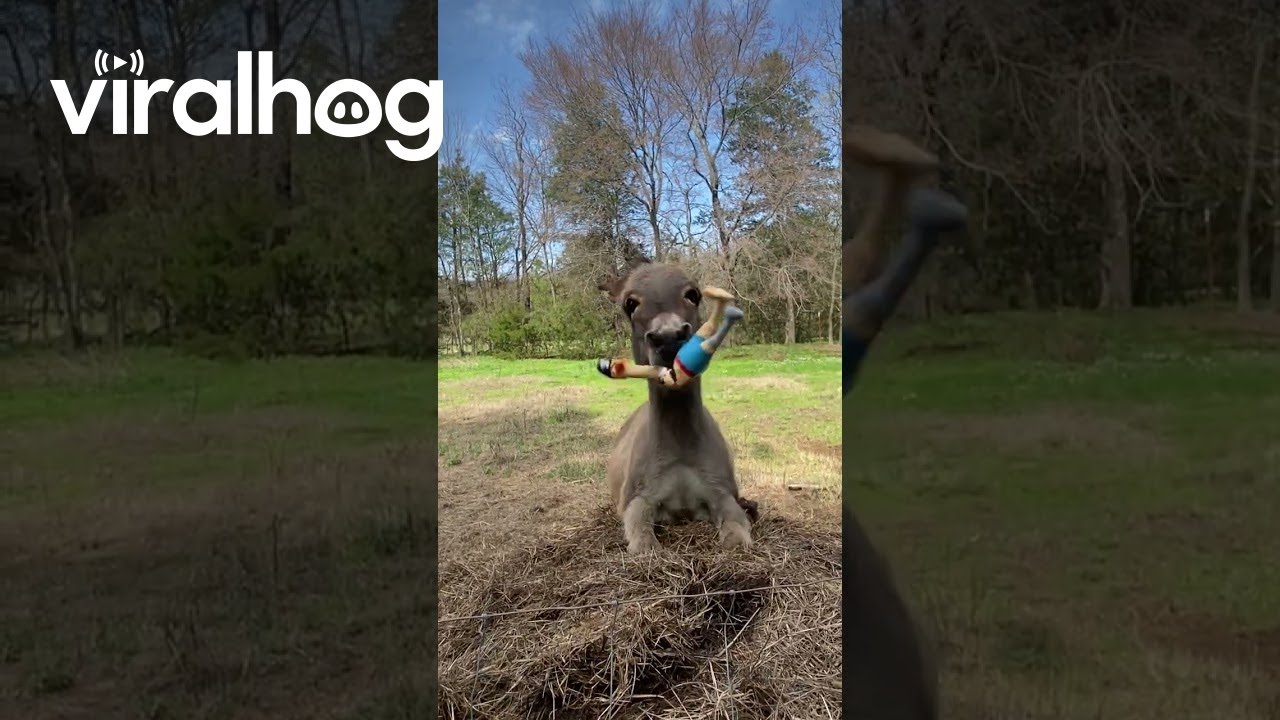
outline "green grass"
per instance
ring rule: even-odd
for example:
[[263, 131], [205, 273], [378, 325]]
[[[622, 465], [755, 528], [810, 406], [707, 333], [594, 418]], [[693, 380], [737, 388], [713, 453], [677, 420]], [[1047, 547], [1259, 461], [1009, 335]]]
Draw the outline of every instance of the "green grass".
[[[825, 345], [728, 347], [717, 353], [714, 364], [702, 379], [703, 399], [715, 414], [748, 474], [773, 480], [789, 472], [792, 478], [835, 486], [838, 464], [825, 471], [805, 467], [817, 449], [838, 457], [840, 429], [838, 404], [840, 361], [837, 348]], [[589, 360], [507, 360], [481, 357], [440, 360], [440, 416], [481, 408], [496, 416], [529, 407], [544, 409], [548, 422], [591, 427], [595, 433], [612, 433], [647, 398], [647, 384], [638, 380], [613, 380], [600, 375]], [[446, 466], [461, 462], [449, 430], [443, 427], [441, 449]], [[576, 460], [560, 465], [556, 473], [584, 481], [592, 470]], [[459, 438], [457, 442], [474, 442], [474, 438]], [[596, 481], [603, 481], [603, 472], [597, 472]]]
[[[746, 483], [826, 476], [814, 461], [823, 443], [843, 443], [845, 494], [888, 556], [940, 654], [946, 718], [1237, 718], [1267, 720], [1275, 715], [1280, 656], [1280, 533], [1273, 531], [1280, 490], [1280, 319], [1188, 311], [982, 315], [891, 327], [876, 347], [840, 420], [834, 414], [839, 357], [823, 346], [732, 348], [720, 353], [704, 381], [704, 396], [733, 444]], [[620, 423], [645, 397], [644, 383], [599, 378], [588, 361], [508, 361], [480, 358], [441, 362], [442, 477], [475, 480], [518, 473], [532, 477], [526, 492], [541, 506], [591, 483], [602, 494], [603, 458]]]
[[[600, 500], [607, 449], [620, 423], [645, 400], [645, 383], [602, 378], [589, 361], [449, 359], [436, 364], [372, 358], [212, 362], [158, 350], [75, 357], [37, 354], [0, 360], [0, 522], [6, 592], [0, 600], [0, 717], [232, 717], [245, 705], [272, 717], [414, 717], [431, 705], [419, 671], [427, 666], [428, 561], [435, 509], [425, 493], [433, 466], [440, 470], [442, 512], [505, 511], [467, 488], [496, 486], [530, 518], [571, 516], [560, 503]], [[835, 487], [842, 442], [846, 496], [887, 555], [940, 651], [946, 719], [1219, 718], [1270, 720], [1280, 709], [1280, 531], [1280, 320], [1189, 311], [981, 316], [891, 327], [874, 350], [840, 419], [837, 352], [826, 346], [724, 348], [704, 379], [704, 397], [731, 441], [747, 487], [800, 481]], [[472, 545], [444, 545], [448, 558], [464, 558]], [[440, 542], [466, 539], [445, 522]], [[301, 704], [296, 688], [323, 688]]]
[[1280, 672], [1280, 548], [1275, 508], [1280, 506], [1280, 318], [1237, 318], [1194, 312], [1148, 312], [1111, 316], [1088, 314], [991, 316], [892, 328], [873, 352], [843, 413], [844, 495], [892, 560], [942, 649], [944, 690], [955, 717], [1268, 718], [1280, 710], [1273, 689]]
[[314, 359], [300, 358], [236, 363], [214, 362], [159, 349], [104, 355], [89, 355], [72, 360], [45, 353], [9, 359], [0, 363], [0, 392], [6, 400], [0, 407], [0, 424], [6, 427], [46, 423], [65, 423], [127, 411], [165, 411], [187, 414], [288, 407], [367, 414], [382, 424], [402, 430], [422, 429], [432, 425], [436, 382], [435, 364], [379, 358]]
[[434, 660], [434, 575], [426, 571], [434, 554], [435, 501], [428, 481], [435, 464], [435, 364], [381, 359], [297, 359], [222, 364], [158, 350], [67, 357], [43, 352], [0, 360], [0, 532], [6, 551], [0, 563], [7, 590], [0, 599], [0, 717], [241, 717], [252, 710], [265, 717], [298, 718], [417, 717], [434, 705], [434, 692], [423, 682]]

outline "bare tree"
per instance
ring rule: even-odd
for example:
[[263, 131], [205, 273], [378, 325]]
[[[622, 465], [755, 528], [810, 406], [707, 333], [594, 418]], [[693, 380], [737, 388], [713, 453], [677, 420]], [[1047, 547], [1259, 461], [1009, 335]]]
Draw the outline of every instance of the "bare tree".
[[[364, 59], [365, 53], [365, 41], [361, 0], [332, 0], [332, 14], [334, 31], [338, 38], [345, 75], [349, 78], [365, 77]], [[359, 138], [364, 171], [365, 186], [367, 190], [372, 191], [372, 139], [366, 134]], [[351, 23], [349, 23], [344, 7], [347, 1], [352, 4]], [[354, 47], [350, 36], [349, 25], [355, 29]]]
[[1244, 176], [1236, 229], [1237, 262], [1236, 267], [1237, 299], [1237, 310], [1241, 312], [1252, 310], [1250, 220], [1256, 181], [1256, 171], [1260, 129], [1260, 91], [1262, 72], [1265, 63], [1268, 37], [1260, 33], [1255, 42], [1253, 67], [1249, 87], [1248, 107], [1247, 140]]
[[[695, 0], [672, 13], [670, 32], [676, 43], [676, 62], [669, 65], [668, 91], [683, 114], [691, 171], [702, 181], [709, 198], [712, 223], [715, 229], [727, 284], [733, 288], [733, 239], [744, 217], [735, 212], [728, 195], [732, 187], [725, 156], [736, 119], [728, 110], [738, 90], [747, 82], [769, 46], [770, 25], [766, 0], [750, 0], [722, 9], [717, 8], [708, 0]], [[739, 191], [739, 199], [749, 198], [750, 191]]]
[[[1272, 258], [1270, 274], [1270, 299], [1272, 312], [1280, 313], [1280, 87], [1273, 87], [1274, 96], [1272, 101], [1275, 114], [1273, 118], [1271, 179], [1272, 231]], [[1280, 75], [1280, 43], [1273, 43], [1273, 72]]]
[[568, 38], [535, 43], [522, 57], [535, 80], [530, 91], [531, 104], [551, 124], [570, 116], [576, 105], [591, 97], [602, 106], [594, 119], [606, 125], [625, 153], [626, 168], [624, 187], [638, 207], [648, 228], [655, 258], [662, 259], [666, 250], [663, 234], [663, 203], [668, 193], [665, 186], [670, 137], [680, 121], [662, 88], [668, 65], [672, 62], [670, 43], [658, 21], [655, 7], [632, 3], [605, 11], [578, 16]]
[[540, 124], [534, 124], [534, 146], [536, 150], [532, 157], [533, 163], [533, 187], [532, 198], [534, 207], [532, 228], [533, 236], [537, 246], [535, 254], [540, 253], [543, 269], [547, 274], [552, 303], [556, 302], [556, 282], [554, 273], [556, 266], [552, 253], [553, 247], [563, 237], [564, 229], [562, 214], [550, 193], [549, 183], [552, 172], [552, 155], [547, 128]]
[[1273, 131], [1272, 148], [1272, 259], [1270, 273], [1270, 296], [1271, 308], [1273, 312], [1280, 313], [1280, 122]]
[[[70, 0], [60, 0], [37, 11], [45, 14], [35, 22], [49, 27], [48, 41], [42, 46], [28, 46], [8, 28], [0, 29], [6, 42], [18, 83], [18, 105], [34, 150], [37, 167], [38, 193], [36, 238], [57, 292], [66, 341], [73, 347], [79, 347], [85, 339], [82, 321], [81, 292], [77, 254], [77, 218], [72, 206], [71, 190], [67, 178], [67, 167], [71, 152], [68, 139], [62, 133], [50, 138], [42, 129], [50, 125], [51, 114], [48, 105], [39, 101], [41, 79], [40, 58], [47, 58], [53, 77], [68, 78], [72, 87], [83, 87], [75, 52], [76, 8]], [[25, 61], [29, 51], [35, 60], [33, 67]]]
[[[840, 8], [834, 0], [830, 0], [825, 7], [829, 14], [825, 17], [822, 28], [822, 48], [821, 63], [824, 91], [822, 95], [828, 111], [822, 115], [824, 132], [830, 137], [839, 139], [843, 126], [842, 79], [843, 73], [841, 19]], [[826, 308], [827, 322], [827, 341], [835, 344], [840, 308], [840, 253], [831, 253], [830, 274], [827, 280], [830, 288], [830, 305]], [[842, 153], [836, 153], [836, 178], [843, 176]]]
[[635, 169], [632, 192], [644, 211], [649, 228], [655, 258], [661, 262], [665, 255], [661, 219], [665, 194], [664, 182], [669, 140], [680, 120], [663, 91], [662, 78], [668, 74], [672, 59], [670, 43], [658, 21], [653, 5], [631, 3], [581, 20], [569, 40], [580, 48], [581, 57], [590, 65], [592, 73], [608, 91], [608, 100], [618, 108], [619, 134], [629, 139], [628, 147]]
[[517, 236], [515, 264], [515, 280], [518, 299], [527, 309], [531, 307], [531, 297], [528, 285], [529, 251], [532, 220], [531, 216], [532, 198], [535, 188], [536, 153], [529, 119], [517, 97], [505, 84], [500, 90], [495, 132], [486, 134], [480, 142], [498, 175], [500, 196], [514, 212]]

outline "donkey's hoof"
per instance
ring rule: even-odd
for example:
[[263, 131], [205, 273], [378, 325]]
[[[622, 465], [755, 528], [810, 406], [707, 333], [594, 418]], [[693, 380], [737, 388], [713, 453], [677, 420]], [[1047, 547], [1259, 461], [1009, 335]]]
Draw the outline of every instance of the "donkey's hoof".
[[911, 195], [908, 215], [912, 224], [922, 229], [940, 232], [951, 232], [963, 229], [967, 221], [967, 208], [953, 196], [940, 190], [929, 188], [920, 188], [913, 191]]
[[628, 553], [633, 556], [642, 556], [655, 554], [661, 550], [661, 546], [656, 537], [652, 535], [646, 535], [631, 541], [628, 545]]
[[727, 549], [739, 549], [746, 550], [750, 548], [752, 542], [748, 528], [736, 522], [731, 523], [726, 523], [722, 526], [720, 536], [720, 542], [721, 546]]

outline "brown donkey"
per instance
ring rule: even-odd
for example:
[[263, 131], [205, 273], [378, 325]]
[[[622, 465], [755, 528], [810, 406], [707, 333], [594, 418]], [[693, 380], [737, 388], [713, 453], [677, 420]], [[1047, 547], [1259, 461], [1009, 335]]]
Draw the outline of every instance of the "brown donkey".
[[[731, 452], [717, 424], [702, 402], [700, 379], [696, 377], [680, 387], [668, 387], [650, 378], [649, 399], [624, 422], [607, 463], [607, 475], [613, 502], [622, 518], [629, 552], [637, 555], [659, 549], [653, 526], [708, 519], [717, 525], [722, 546], [745, 549], [751, 545], [750, 526], [756, 505], [739, 497]], [[635, 363], [671, 368], [680, 347], [693, 333], [702, 299], [701, 291], [678, 266], [640, 261], [624, 276], [599, 286], [622, 308], [630, 324], [632, 353]]]

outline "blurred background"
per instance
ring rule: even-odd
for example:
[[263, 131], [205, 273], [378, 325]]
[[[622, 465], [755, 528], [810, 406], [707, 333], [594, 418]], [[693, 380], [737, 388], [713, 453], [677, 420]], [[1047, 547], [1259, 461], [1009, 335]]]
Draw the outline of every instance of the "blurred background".
[[[105, 93], [86, 135], [70, 135], [49, 81], [65, 79], [77, 106], [95, 80], [94, 53], [144, 56], [143, 78], [234, 80], [236, 50], [273, 51], [275, 76], [304, 81], [313, 96], [339, 77], [359, 78], [382, 96], [400, 78], [435, 79], [435, 4], [389, 0], [14, 1], [0, 13], [0, 477], [0, 560], [7, 590], [0, 601], [0, 715], [7, 717], [423, 717], [434, 704], [434, 450], [435, 164], [399, 161], [384, 146], [389, 127], [357, 140], [293, 133], [296, 104], [287, 94], [274, 102], [275, 134], [189, 137], [173, 126], [171, 92], [152, 99], [148, 135], [112, 135], [110, 92]], [[203, 95], [191, 103], [193, 117], [210, 118], [214, 104]], [[125, 66], [102, 79], [134, 79]]]
[[[1280, 37], [1275, 9], [1258, 2], [965, 2], [845, 2], [844, 97], [846, 116], [915, 138], [943, 160], [942, 183], [970, 206], [970, 232], [941, 246], [871, 356], [843, 417], [845, 493], [921, 612], [940, 657], [945, 718], [1272, 718], [1280, 711], [1280, 576], [1272, 559], [1280, 550], [1271, 509], [1280, 499], [1280, 446], [1273, 424], [1280, 411]], [[868, 198], [867, 173], [852, 173], [852, 216]]]

